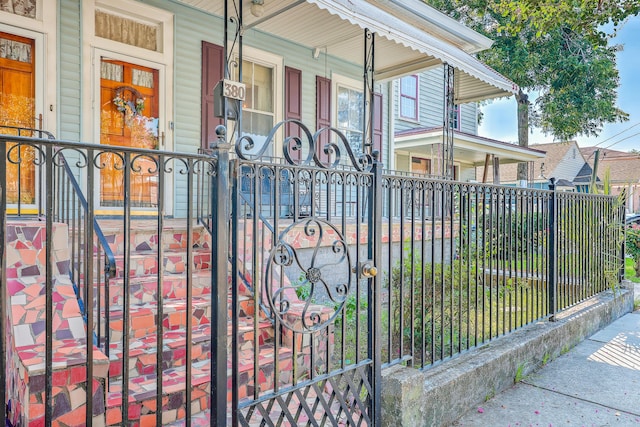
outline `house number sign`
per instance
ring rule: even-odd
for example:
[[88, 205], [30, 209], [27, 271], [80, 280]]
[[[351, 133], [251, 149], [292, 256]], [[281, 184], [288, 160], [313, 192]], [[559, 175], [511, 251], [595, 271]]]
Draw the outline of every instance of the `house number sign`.
[[245, 100], [246, 88], [245, 84], [227, 79], [223, 79], [223, 95], [224, 97], [238, 100], [243, 101]]

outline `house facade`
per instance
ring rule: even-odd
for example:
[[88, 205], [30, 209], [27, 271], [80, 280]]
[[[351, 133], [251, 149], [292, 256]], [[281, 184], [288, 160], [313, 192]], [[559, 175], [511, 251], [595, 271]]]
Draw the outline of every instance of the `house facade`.
[[[414, 125], [429, 126], [442, 110], [444, 94], [421, 103], [414, 121], [398, 112], [396, 93], [403, 87], [395, 78], [413, 75], [429, 68], [415, 80], [421, 94], [439, 91], [430, 81], [442, 73], [444, 63], [450, 69], [453, 104], [512, 94], [517, 89], [514, 84], [468, 55], [489, 44], [484, 38], [418, 1], [339, 1], [277, 2], [248, 0], [226, 10], [241, 10], [240, 19], [225, 20], [225, 8], [234, 2], [190, 0], [112, 1], [90, 0], [13, 0], [1, 3], [0, 20], [2, 95], [2, 125], [46, 130], [59, 139], [191, 153], [207, 147], [215, 138], [214, 127], [226, 121], [215, 115], [214, 87], [223, 78], [244, 83], [247, 92], [242, 101], [242, 122], [228, 117], [228, 127], [238, 135], [250, 135], [260, 143], [277, 123], [287, 119], [299, 120], [313, 131], [330, 125], [345, 133], [354, 152], [377, 150], [385, 167], [404, 169], [413, 157], [410, 149], [398, 142], [394, 148], [395, 132]], [[118, 214], [119, 174], [108, 168], [102, 170], [93, 190], [99, 195], [97, 215]], [[475, 134], [475, 104], [465, 104], [460, 106], [459, 125], [461, 132]], [[176, 189], [185, 184], [178, 181], [167, 187], [168, 213], [178, 215], [186, 210]], [[153, 185], [143, 179], [133, 187], [140, 214], [148, 203], [143, 194], [153, 193]], [[31, 183], [35, 195], [35, 170], [9, 171], [11, 180]], [[288, 125], [270, 149], [275, 157], [282, 157], [284, 133], [291, 131]], [[23, 187], [21, 194], [27, 206], [37, 203]]]
[[[564, 191], [589, 192], [592, 173], [592, 168], [575, 141], [544, 144], [535, 144], [530, 147], [539, 152], [544, 153], [544, 157], [529, 163], [529, 173], [528, 184], [529, 188], [548, 189], [550, 179], [554, 177], [556, 184], [556, 189]], [[517, 165], [511, 164], [500, 167], [500, 184], [516, 186], [520, 185], [517, 176]], [[480, 168], [477, 173], [482, 174], [484, 170]]]
[[638, 154], [604, 148], [592, 147], [585, 147], [580, 149], [590, 166], [594, 166], [596, 149], [600, 151], [598, 162], [598, 174], [601, 178], [607, 175], [612, 194], [618, 195], [625, 191], [627, 196], [626, 205], [627, 213], [636, 213], [640, 212], [640, 157]]

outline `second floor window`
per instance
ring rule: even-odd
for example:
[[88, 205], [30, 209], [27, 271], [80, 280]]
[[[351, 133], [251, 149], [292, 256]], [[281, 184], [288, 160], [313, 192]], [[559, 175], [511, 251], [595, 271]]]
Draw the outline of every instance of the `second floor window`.
[[460, 106], [456, 103], [451, 111], [450, 109], [449, 116], [449, 127], [455, 130], [460, 130]]
[[410, 75], [412, 76], [407, 76], [400, 79], [400, 117], [405, 119], [418, 120], [418, 75]]

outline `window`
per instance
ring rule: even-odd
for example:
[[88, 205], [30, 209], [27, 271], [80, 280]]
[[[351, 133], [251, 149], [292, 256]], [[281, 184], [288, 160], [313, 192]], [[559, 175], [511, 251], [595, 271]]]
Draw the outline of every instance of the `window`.
[[400, 79], [400, 117], [405, 119], [418, 120], [418, 75], [410, 75], [412, 76], [407, 76]]
[[358, 89], [339, 83], [336, 88], [337, 96], [337, 119], [336, 126], [346, 137], [354, 153], [360, 153], [363, 149], [363, 126], [362, 122], [363, 116], [363, 93], [362, 89]]
[[157, 23], [147, 23], [139, 22], [129, 18], [99, 10], [96, 10], [95, 17], [95, 30], [96, 36], [110, 40], [154, 51], [159, 51], [159, 36], [161, 25]]
[[246, 93], [245, 100], [243, 104], [242, 131], [244, 135], [249, 135], [253, 138], [257, 148], [261, 147], [267, 136], [275, 124], [274, 72], [274, 67], [247, 60], [243, 60], [242, 69], [242, 80], [246, 87]]
[[36, 18], [38, 10], [38, 2], [35, 0], [5, 0], [0, 2], [0, 11], [6, 12], [30, 18]]
[[455, 130], [459, 130], [460, 128], [460, 106], [456, 104], [455, 104], [449, 114], [449, 127]]

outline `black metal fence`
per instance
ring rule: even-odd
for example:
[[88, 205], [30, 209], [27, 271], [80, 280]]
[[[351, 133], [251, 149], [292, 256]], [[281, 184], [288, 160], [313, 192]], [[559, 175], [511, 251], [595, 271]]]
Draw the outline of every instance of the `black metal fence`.
[[[247, 137], [237, 142], [234, 157], [223, 133], [208, 154], [181, 154], [15, 136], [0, 137], [0, 182], [5, 182], [9, 165], [32, 168], [45, 198], [34, 205], [33, 218], [42, 220], [47, 240], [43, 246], [41, 323], [29, 325], [35, 343], [41, 344], [44, 376], [36, 397], [25, 396], [24, 378], [17, 378], [25, 340], [15, 340], [17, 316], [16, 301], [36, 304], [22, 290], [17, 265], [13, 214], [28, 215], [2, 192], [2, 293], [0, 297], [1, 330], [10, 340], [0, 340], [1, 366], [8, 384], [0, 393], [7, 406], [6, 425], [26, 422], [31, 415], [19, 399], [35, 399], [47, 408], [42, 417], [46, 426], [64, 415], [58, 390], [90, 389], [84, 407], [87, 424], [134, 425], [149, 416], [157, 426], [183, 420], [185, 425], [303, 424], [312, 418], [330, 425], [378, 425], [380, 418], [380, 369], [400, 363], [424, 369], [533, 322], [553, 317], [557, 312], [616, 285], [621, 278], [624, 234], [624, 202], [614, 197], [488, 185], [456, 182], [383, 171], [372, 155], [355, 156], [340, 133], [329, 128], [312, 135], [300, 122], [293, 122], [306, 137], [282, 142], [283, 159], [264, 158]], [[58, 318], [71, 307], [60, 303], [59, 274], [66, 274], [75, 286], [86, 335], [77, 337], [73, 366], [58, 363], [65, 341]], [[54, 254], [53, 230], [56, 222], [68, 224], [67, 259]], [[85, 380], [61, 385], [59, 371], [84, 366]], [[329, 133], [328, 162], [320, 159], [316, 145], [322, 132]], [[102, 200], [101, 171], [109, 170], [108, 200]], [[302, 153], [300, 161], [286, 155], [293, 147]], [[33, 382], [42, 374], [25, 368]], [[28, 148], [36, 157], [19, 156]]]

